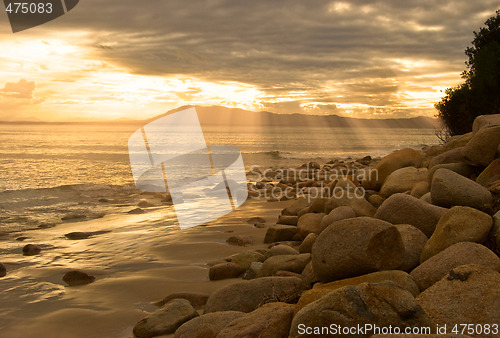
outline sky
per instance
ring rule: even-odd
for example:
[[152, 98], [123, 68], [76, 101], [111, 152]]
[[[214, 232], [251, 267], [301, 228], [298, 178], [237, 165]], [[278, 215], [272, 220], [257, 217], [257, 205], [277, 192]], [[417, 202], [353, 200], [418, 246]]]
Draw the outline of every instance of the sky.
[[82, 0], [73, 10], [49, 23], [13, 34], [6, 13], [0, 11], [0, 120], [57, 121], [112, 119], [146, 119], [184, 105], [214, 105], [280, 113], [329, 114], [362, 118], [401, 118], [417, 116], [435, 116], [434, 104], [444, 95], [444, 90], [461, 82], [460, 74], [465, 68], [465, 49], [473, 39], [473, 33], [499, 8], [498, 1], [488, 0], [407, 0], [374, 1], [266, 0], [243, 1], [239, 0], [149, 0], [145, 1], [117, 0]]

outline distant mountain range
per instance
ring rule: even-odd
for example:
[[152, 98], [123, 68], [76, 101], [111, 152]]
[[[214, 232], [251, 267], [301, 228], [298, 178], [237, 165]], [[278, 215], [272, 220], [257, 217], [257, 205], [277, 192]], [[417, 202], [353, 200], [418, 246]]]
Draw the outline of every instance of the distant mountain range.
[[[295, 127], [299, 126], [306, 127], [323, 127], [368, 128], [402, 128], [433, 129], [439, 125], [439, 121], [436, 119], [422, 116], [413, 118], [391, 119], [361, 119], [357, 118], [343, 117], [336, 115], [316, 115], [294, 114], [278, 114], [265, 111], [257, 112], [234, 108], [229, 108], [217, 106], [203, 107], [205, 106], [195, 106], [201, 124], [209, 126], [254, 126]], [[159, 117], [167, 115], [174, 112], [186, 109], [193, 106], [183, 106], [170, 111], [165, 114], [146, 120], [151, 121]]]
[[355, 128], [400, 128], [433, 129], [439, 125], [439, 121], [436, 119], [422, 116], [413, 118], [389, 119], [363, 119], [347, 117], [343, 117], [336, 115], [317, 115], [295, 114], [280, 114], [264, 111], [255, 112], [236, 108], [230, 108], [219, 106], [184, 106], [171, 110], [164, 114], [145, 120], [120, 119], [108, 121], [52, 122], [33, 121], [3, 122], [0, 123], [15, 124], [105, 124], [140, 126], [158, 118], [172, 113], [192, 107], [196, 108], [202, 126], [243, 126], [256, 127], [260, 126], [279, 127], [332, 127]]

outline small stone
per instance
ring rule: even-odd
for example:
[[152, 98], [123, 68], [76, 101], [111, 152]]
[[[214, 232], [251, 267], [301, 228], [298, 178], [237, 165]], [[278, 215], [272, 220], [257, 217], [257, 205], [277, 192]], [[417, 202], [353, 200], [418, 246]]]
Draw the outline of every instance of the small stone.
[[234, 263], [230, 262], [226, 262], [212, 266], [209, 271], [209, 280], [219, 280], [231, 278], [237, 278], [242, 274], [244, 270], [238, 265]]
[[26, 236], [22, 236], [17, 238], [16, 237], [16, 241], [26, 241], [24, 240], [31, 238]]
[[492, 218], [488, 215], [476, 209], [468, 207], [457, 206], [452, 208], [444, 214], [438, 223], [434, 232], [427, 242], [422, 250], [420, 258], [420, 263], [437, 254], [455, 243], [464, 242], [470, 242], [483, 243], [487, 237], [493, 224]]
[[254, 251], [244, 251], [246, 252], [239, 253], [230, 257], [229, 261], [238, 265], [244, 270], [247, 270], [250, 266], [252, 262], [264, 262], [266, 258], [264, 255], [258, 252]]
[[423, 291], [438, 281], [452, 269], [461, 265], [472, 264], [481, 265], [496, 271], [500, 271], [500, 258], [490, 250], [484, 246], [476, 243], [468, 242], [462, 242], [453, 245], [427, 260], [421, 264], [410, 273], [422, 292]]
[[181, 325], [193, 318], [200, 316], [191, 305], [189, 301], [184, 299], [174, 299], [159, 309], [137, 323], [133, 329], [134, 337], [141, 338], [147, 338], [174, 333]]
[[65, 282], [70, 286], [77, 286], [89, 284], [95, 281], [95, 277], [84, 272], [75, 270], [73, 271], [66, 272], [62, 279]]
[[240, 246], [244, 246], [249, 245], [253, 243], [253, 239], [251, 237], [245, 236], [232, 236], [226, 240], [227, 243], [231, 245]]
[[311, 253], [312, 249], [313, 246], [318, 236], [317, 234], [312, 233], [308, 235], [307, 235], [305, 239], [302, 242], [299, 247], [299, 253]]
[[307, 213], [299, 217], [297, 227], [298, 231], [297, 235], [301, 238], [305, 238], [309, 233], [314, 233], [319, 234], [323, 228], [319, 227], [322, 220], [326, 213]]
[[322, 231], [328, 226], [337, 221], [345, 219], [354, 218], [356, 217], [356, 214], [352, 207], [346, 206], [340, 206], [335, 208], [330, 212], [330, 213], [322, 218], [319, 226], [320, 230], [318, 234]]
[[467, 206], [478, 209], [483, 209], [488, 205], [492, 203], [492, 195], [486, 188], [477, 183], [450, 170], [442, 168], [436, 171], [433, 177], [431, 188], [431, 193], [432, 203], [444, 207], [450, 207], [459, 205], [463, 206]]
[[68, 214], [61, 218], [61, 220], [66, 221], [71, 221], [82, 220], [87, 218], [87, 216], [82, 214]]
[[140, 208], [136, 208], [134, 209], [133, 209], [129, 211], [128, 210], [128, 214], [143, 214], [146, 212], [142, 209]]
[[0, 277], [4, 277], [6, 275], [7, 271], [5, 266], [1, 263], [0, 264]]
[[278, 219], [277, 224], [290, 225], [297, 226], [298, 218], [297, 216], [288, 216], [280, 215]]
[[287, 245], [276, 245], [272, 247], [271, 248], [270, 250], [271, 256], [284, 255], [298, 255], [299, 253], [298, 251]]
[[243, 316], [244, 312], [232, 311], [223, 311], [221, 312], [215, 312], [201, 315], [190, 320], [180, 326], [175, 332], [175, 338], [215, 338], [221, 330], [234, 320]]
[[303, 209], [307, 207], [309, 204], [308, 200], [305, 198], [301, 197], [294, 201], [293, 204], [282, 210], [282, 215], [297, 216], [298, 212]]
[[98, 199], [98, 202], [103, 203], [108, 203], [109, 201], [109, 199], [105, 198], [102, 198]]
[[289, 304], [278, 302], [266, 304], [247, 314], [234, 320], [223, 329], [220, 332], [217, 336], [219, 338], [234, 338], [257, 337], [287, 337], [291, 325], [294, 306]]
[[146, 200], [142, 200], [138, 203], [138, 207], [143, 208], [153, 207], [156, 206], [152, 203]]
[[23, 254], [26, 256], [30, 256], [39, 254], [41, 251], [41, 247], [37, 245], [31, 244], [27, 244], [27, 245], [23, 247]]
[[264, 243], [268, 243], [292, 240], [296, 234], [298, 230], [296, 226], [275, 225], [268, 228], [264, 239]]
[[266, 223], [266, 220], [264, 218], [260, 217], [253, 217], [249, 219], [248, 218], [247, 223], [251, 224], [260, 223]]
[[373, 194], [368, 197], [368, 201], [375, 207], [377, 208], [381, 206], [385, 200], [383, 197], [378, 194]]
[[174, 293], [169, 295], [165, 297], [161, 300], [154, 303], [153, 304], [159, 307], [163, 306], [169, 302], [174, 299], [185, 299], [189, 301], [193, 307], [200, 307], [205, 305], [208, 299], [209, 295], [200, 293], [181, 292], [179, 293]]
[[300, 274], [311, 259], [311, 254], [306, 253], [306, 254], [283, 255], [273, 256], [269, 258], [264, 262], [262, 267], [258, 275], [260, 277], [268, 276], [272, 276], [278, 271], [287, 271], [294, 272]]

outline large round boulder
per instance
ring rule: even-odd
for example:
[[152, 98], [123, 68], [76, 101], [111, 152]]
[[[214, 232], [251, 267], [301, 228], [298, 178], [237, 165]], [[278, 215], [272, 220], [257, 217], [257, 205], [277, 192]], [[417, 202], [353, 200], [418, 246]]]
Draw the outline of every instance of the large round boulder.
[[365, 217], [359, 217], [335, 222], [326, 228], [318, 237], [312, 249], [313, 270], [320, 281], [326, 282], [361, 275], [380, 270], [390, 270], [399, 268], [404, 262], [404, 246], [401, 236], [396, 227], [387, 222], [373, 218]]
[[450, 170], [442, 168], [437, 170], [433, 177], [431, 187], [431, 195], [432, 203], [444, 207], [450, 207], [458, 205], [467, 206], [478, 209], [483, 209], [488, 205], [492, 203], [492, 195], [486, 188], [475, 182], [465, 177]]
[[455, 243], [464, 242], [472, 242], [481, 243], [485, 241], [489, 233], [493, 223], [492, 219], [489, 215], [470, 207], [457, 206], [452, 208], [443, 215], [438, 223], [434, 232], [427, 242], [422, 250], [420, 258], [420, 263], [437, 254]]
[[380, 195], [384, 197], [390, 196], [396, 193], [402, 193], [408, 191], [410, 191], [415, 183], [427, 180], [428, 170], [427, 168], [404, 167], [393, 172], [388, 176], [384, 182], [380, 191]]
[[431, 236], [434, 231], [436, 225], [441, 217], [447, 210], [447, 209], [429, 204], [429, 203], [406, 194], [399, 193], [393, 195], [386, 200], [384, 202], [378, 209], [374, 217], [384, 220], [393, 224], [409, 224], [414, 226], [423, 232], [427, 237]]

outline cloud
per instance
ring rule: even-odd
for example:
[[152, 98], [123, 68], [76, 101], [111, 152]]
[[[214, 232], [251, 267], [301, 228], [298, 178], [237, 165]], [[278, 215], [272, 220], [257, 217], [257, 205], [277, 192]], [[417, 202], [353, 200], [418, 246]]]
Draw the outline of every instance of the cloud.
[[[71, 43], [82, 47], [87, 56], [139, 76], [157, 76], [167, 78], [184, 77], [212, 83], [238, 83], [255, 89], [261, 108], [291, 113], [333, 113], [366, 116], [407, 116], [416, 113], [433, 114], [432, 100], [419, 98], [418, 92], [433, 100], [438, 96], [431, 91], [457, 84], [466, 59], [464, 50], [473, 38], [473, 34], [498, 7], [497, 0], [445, 0], [441, 1], [419, 0], [374, 2], [366, 0], [335, 1], [313, 0], [240, 1], [228, 0], [153, 1], [147, 6], [134, 0], [86, 0], [65, 17], [22, 34], [44, 38], [63, 32], [86, 32], [85, 36], [72, 38]], [[174, 90], [164, 95], [170, 100], [178, 99], [179, 106], [194, 100], [203, 100], [206, 93], [196, 89]], [[81, 73], [83, 77], [100, 69], [90, 69]], [[65, 81], [71, 79], [65, 73], [58, 76]]]
[[35, 81], [29, 81], [22, 79], [15, 83], [11, 82], [6, 83], [3, 89], [0, 89], [0, 94], [14, 98], [23, 99], [33, 99], [34, 97], [35, 85]]

